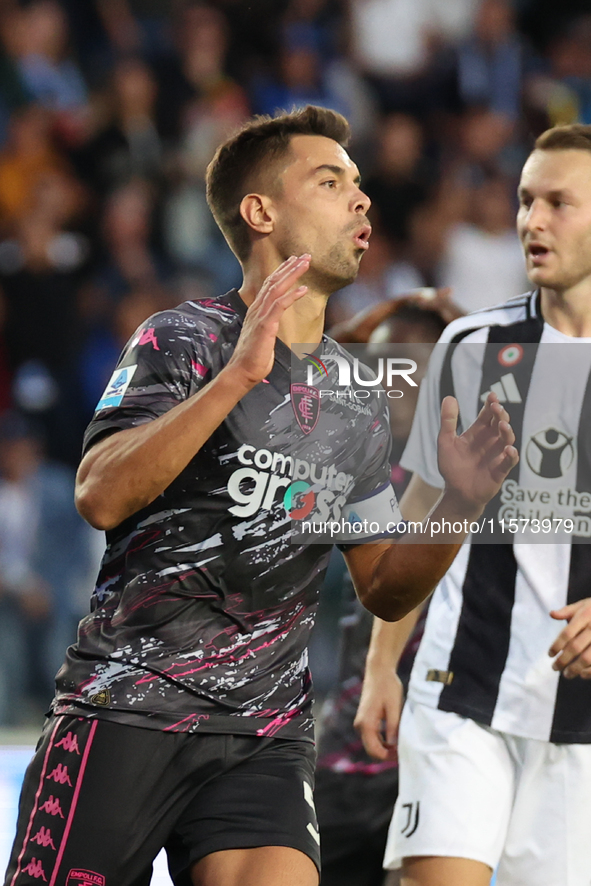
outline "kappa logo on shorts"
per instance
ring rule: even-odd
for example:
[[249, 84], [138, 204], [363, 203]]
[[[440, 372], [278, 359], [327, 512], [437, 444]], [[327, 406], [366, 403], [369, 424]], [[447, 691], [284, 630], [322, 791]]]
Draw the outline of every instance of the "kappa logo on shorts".
[[66, 886], [105, 886], [106, 880], [104, 876], [95, 872], [79, 869], [72, 869], [69, 873], [66, 882]]
[[36, 842], [39, 846], [48, 847], [56, 851], [56, 848], [54, 844], [50, 829], [43, 826], [41, 826], [40, 830], [31, 838], [31, 842]]
[[65, 751], [71, 753], [75, 753], [80, 757], [80, 752], [78, 744], [77, 737], [70, 732], [68, 732], [66, 736], [58, 742], [55, 746], [57, 748], [63, 747]]
[[25, 868], [24, 867], [22, 872], [27, 874], [35, 879], [41, 879], [45, 882], [47, 882], [47, 878], [44, 871], [41, 860], [39, 860], [33, 857]]
[[72, 783], [70, 779], [67, 766], [58, 763], [57, 765], [50, 774], [46, 776], [46, 780], [53, 780], [57, 784], [66, 784], [70, 787], [72, 787]]
[[56, 816], [58, 815], [64, 820], [64, 815], [60, 805], [59, 799], [52, 796], [51, 794], [42, 806], [40, 806], [40, 810], [52, 816]]

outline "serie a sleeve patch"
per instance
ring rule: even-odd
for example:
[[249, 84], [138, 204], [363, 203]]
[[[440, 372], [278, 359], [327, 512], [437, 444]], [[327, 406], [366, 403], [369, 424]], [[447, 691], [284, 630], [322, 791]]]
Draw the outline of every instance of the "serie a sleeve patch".
[[103, 394], [96, 407], [96, 412], [106, 408], [112, 408], [120, 405], [132, 379], [138, 367], [138, 363], [130, 366], [117, 368], [113, 373], [109, 382]]

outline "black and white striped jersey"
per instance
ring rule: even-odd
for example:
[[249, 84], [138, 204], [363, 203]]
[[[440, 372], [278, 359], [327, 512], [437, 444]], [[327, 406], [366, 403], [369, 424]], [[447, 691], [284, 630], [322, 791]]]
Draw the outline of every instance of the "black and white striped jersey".
[[[433, 354], [427, 377], [423, 383], [412, 431], [401, 463], [435, 488], [444, 486], [437, 465], [436, 443], [441, 400], [447, 393], [457, 396], [463, 428], [472, 423], [488, 391], [495, 390], [510, 414], [521, 459], [497, 496], [495, 513], [535, 515], [571, 514], [578, 526], [572, 543], [510, 543], [492, 544], [466, 543], [434, 594], [425, 632], [411, 678], [410, 695], [415, 701], [456, 713], [514, 735], [556, 742], [591, 743], [591, 680], [567, 680], [552, 670], [548, 649], [565, 623], [550, 619], [549, 611], [591, 595], [591, 457], [591, 339], [572, 339], [543, 322], [536, 292], [459, 319], [448, 326]], [[544, 496], [535, 480], [543, 477]]]

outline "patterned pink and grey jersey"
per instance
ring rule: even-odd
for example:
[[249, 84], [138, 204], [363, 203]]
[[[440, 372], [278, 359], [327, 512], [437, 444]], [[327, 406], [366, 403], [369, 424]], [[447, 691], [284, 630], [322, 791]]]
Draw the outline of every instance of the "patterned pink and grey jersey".
[[[292, 525], [321, 497], [324, 510], [340, 503], [392, 500], [389, 473], [390, 436], [386, 405], [378, 400], [363, 409], [349, 398], [318, 397], [319, 411], [314, 429], [295, 421], [294, 407], [302, 402], [301, 384], [291, 404], [292, 351], [278, 340], [272, 372], [240, 401], [184, 470], [156, 500], [107, 533], [107, 547], [92, 600], [91, 613], [80, 623], [79, 636], [57, 678], [56, 712], [104, 718], [160, 730], [258, 734], [312, 739], [312, 687], [308, 668], [307, 645], [331, 545], [293, 542]], [[85, 451], [107, 434], [153, 421], [192, 395], [221, 372], [233, 354], [247, 308], [236, 291], [218, 298], [189, 302], [148, 319], [127, 345], [85, 435]], [[350, 356], [325, 336], [321, 353]]]

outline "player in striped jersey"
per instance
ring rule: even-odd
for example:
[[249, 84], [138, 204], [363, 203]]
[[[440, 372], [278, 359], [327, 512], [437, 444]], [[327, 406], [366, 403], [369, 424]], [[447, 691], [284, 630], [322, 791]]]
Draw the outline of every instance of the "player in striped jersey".
[[[591, 881], [591, 622], [591, 548], [582, 531], [573, 544], [467, 544], [435, 592], [400, 726], [400, 794], [391, 825], [385, 864], [390, 869], [403, 867], [402, 886], [485, 886], [498, 866], [498, 886], [588, 886]], [[406, 519], [422, 519], [438, 498], [442, 484], [434, 449], [433, 422], [442, 394], [456, 391], [464, 419], [488, 390], [502, 393], [523, 458], [503, 486], [501, 502], [543, 477], [549, 494], [571, 500], [573, 513], [589, 523], [591, 444], [588, 416], [591, 403], [591, 347], [571, 348], [574, 342], [591, 344], [591, 126], [576, 125], [551, 129], [539, 137], [521, 175], [517, 224], [534, 292], [453, 322], [444, 333], [425, 383], [402, 465], [414, 475], [400, 507]], [[388, 700], [393, 671], [391, 650], [399, 647], [401, 626], [376, 621], [366, 672], [361, 729], [367, 750], [384, 759], [389, 749], [381, 729], [391, 736], [398, 724]], [[551, 349], [550, 343], [570, 345]]]

